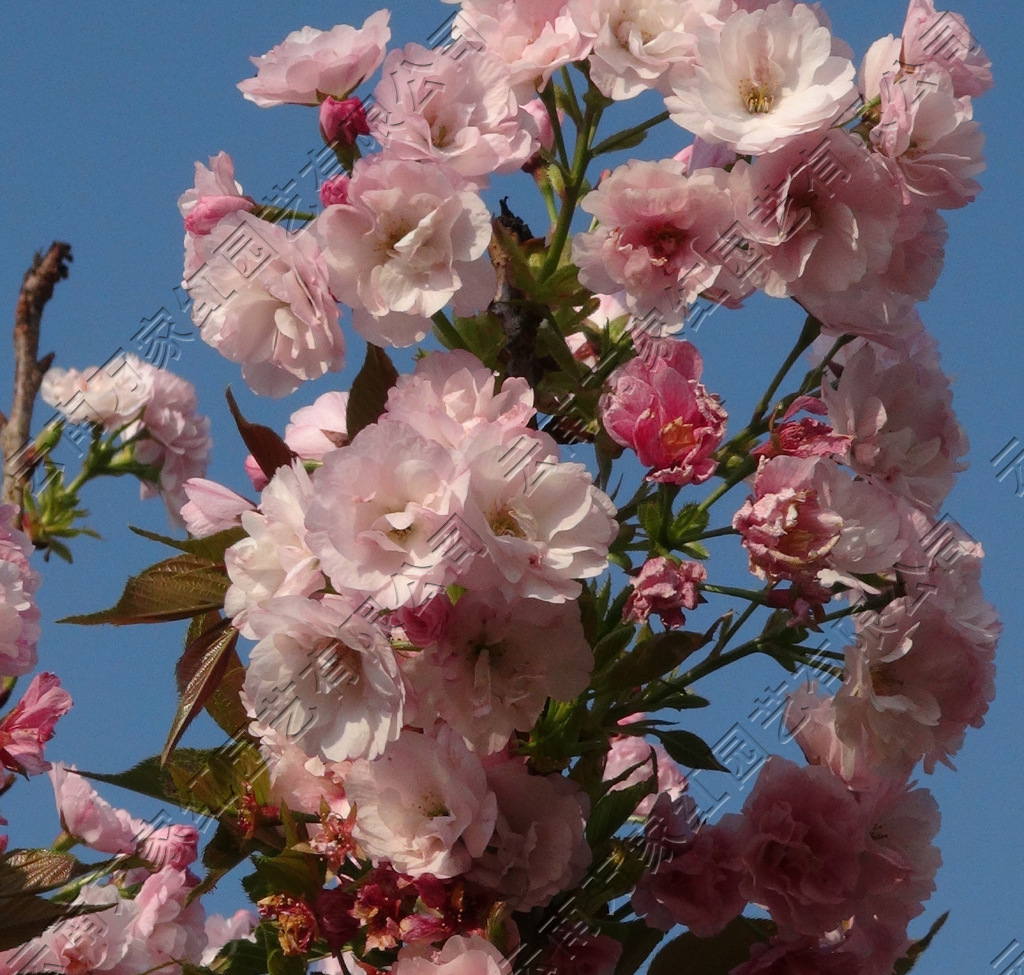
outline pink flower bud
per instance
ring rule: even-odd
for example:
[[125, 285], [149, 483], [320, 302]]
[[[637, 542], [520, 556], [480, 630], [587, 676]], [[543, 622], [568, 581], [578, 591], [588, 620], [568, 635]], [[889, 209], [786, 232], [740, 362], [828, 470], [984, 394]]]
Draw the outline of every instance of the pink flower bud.
[[34, 677], [23, 697], [12, 711], [0, 719], [0, 767], [30, 775], [47, 771], [52, 766], [43, 756], [45, 743], [53, 736], [56, 721], [70, 709], [72, 702], [70, 695], [61, 688], [59, 679], [53, 673], [41, 673]]
[[348, 202], [348, 194], [350, 179], [347, 175], [341, 174], [326, 181], [320, 188], [321, 201], [324, 207], [336, 204], [344, 204]]
[[339, 100], [329, 96], [320, 104], [319, 117], [321, 132], [326, 143], [330, 145], [337, 143], [346, 147], [353, 145], [357, 136], [369, 134], [369, 128], [365, 109], [360, 98], [352, 97]]
[[188, 233], [199, 236], [204, 236], [210, 233], [216, 224], [225, 217], [238, 211], [252, 211], [256, 206], [255, 201], [249, 196], [226, 196], [209, 195], [200, 197], [184, 219], [185, 228]]

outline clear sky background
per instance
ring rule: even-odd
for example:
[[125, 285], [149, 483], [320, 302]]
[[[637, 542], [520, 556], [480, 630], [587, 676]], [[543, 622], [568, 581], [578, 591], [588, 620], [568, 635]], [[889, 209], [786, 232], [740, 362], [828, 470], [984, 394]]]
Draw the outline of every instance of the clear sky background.
[[[253, 73], [247, 56], [261, 54], [304, 24], [326, 29], [341, 21], [358, 25], [376, 8], [365, 0], [343, 4], [313, 0], [116, 5], [89, 1], [57, 7], [5, 4], [0, 12], [0, 123], [5, 231], [0, 257], [0, 302], [11, 322], [20, 280], [35, 251], [58, 239], [71, 242], [75, 260], [44, 316], [42, 350], [57, 350], [57, 365], [80, 368], [103, 363], [164, 309], [188, 336], [192, 326], [177, 306], [183, 231], [175, 200], [192, 182], [193, 164], [225, 149], [234, 158], [238, 180], [258, 200], [295, 179], [297, 191], [313, 199], [313, 182], [300, 173], [320, 144], [315, 111], [294, 106], [262, 111], [243, 99], [234, 85]], [[911, 931], [919, 935], [942, 910], [951, 909], [950, 923], [916, 970], [922, 975], [980, 974], [1013, 938], [1024, 942], [1024, 893], [1020, 884], [1024, 750], [1019, 695], [1022, 684], [1020, 571], [1024, 508], [1012, 475], [999, 483], [991, 460], [1014, 435], [1024, 442], [1024, 399], [1020, 389], [1021, 340], [1018, 160], [1022, 73], [1019, 46], [1024, 17], [1010, 0], [962, 0], [958, 8], [994, 62], [996, 86], [974, 106], [988, 136], [984, 191], [974, 205], [945, 215], [950, 227], [945, 272], [921, 314], [941, 343], [943, 367], [955, 377], [955, 405], [970, 439], [969, 466], [944, 508], [985, 546], [984, 591], [1002, 613], [1005, 629], [998, 657], [997, 698], [982, 729], [969, 731], [956, 773], [944, 768], [920, 779], [935, 792], [943, 813], [938, 889]], [[128, 523], [163, 532], [168, 524], [160, 502], [140, 503], [135, 482], [94, 484], [84, 498], [104, 539], [74, 542], [75, 565], [42, 564], [40, 668], [57, 672], [76, 702], [48, 748], [48, 757], [98, 771], [118, 771], [160, 750], [174, 711], [173, 667], [181, 649], [185, 625], [84, 628], [53, 623], [59, 617], [112, 605], [128, 576], [170, 553], [129, 533]], [[731, 415], [745, 418], [798, 333], [803, 318], [795, 305], [761, 298], [740, 312], [718, 310], [692, 338], [705, 356], [705, 384], [723, 395]], [[209, 476], [244, 491], [243, 449], [224, 406], [223, 390], [230, 383], [246, 416], [282, 430], [290, 413], [330, 388], [347, 388], [362, 357], [362, 346], [344, 318], [351, 367], [278, 402], [257, 398], [246, 389], [236, 368], [197, 339], [183, 340], [173, 368], [198, 386], [202, 410], [212, 416], [216, 455]], [[786, 676], [774, 664], [755, 661], [699, 685], [717, 704], [687, 725], [714, 741], [748, 716], [757, 695]], [[44, 777], [16, 785], [0, 802], [13, 846], [49, 845], [59, 829], [48, 780]], [[877, 36], [900, 32], [906, 8], [902, 0], [843, 1], [825, 4], [836, 34], [852, 45], [858, 59]], [[392, 12], [393, 43], [424, 42], [454, 8], [419, 1]], [[520, 176], [497, 180], [487, 202], [509, 193], [512, 208], [543, 227], [531, 180]], [[669, 122], [632, 154], [646, 158], [668, 157], [691, 140]], [[229, 880], [206, 901], [209, 909], [230, 913], [245, 900]], [[145, 818], [160, 809], [140, 797], [103, 787], [102, 794]], [[10, 406], [11, 348], [0, 334], [0, 407]], [[709, 569], [716, 582], [743, 564], [739, 554], [718, 549]], [[655, 101], [629, 102], [620, 116], [630, 125], [661, 110]], [[185, 744], [213, 746], [223, 740], [205, 720], [186, 735]], [[728, 810], [738, 810], [743, 792], [723, 776], [715, 783], [735, 794]], [[716, 606], [694, 613], [693, 626], [710, 625]], [[768, 750], [783, 750], [770, 731], [758, 738]], [[51, 415], [41, 406], [34, 431]]]

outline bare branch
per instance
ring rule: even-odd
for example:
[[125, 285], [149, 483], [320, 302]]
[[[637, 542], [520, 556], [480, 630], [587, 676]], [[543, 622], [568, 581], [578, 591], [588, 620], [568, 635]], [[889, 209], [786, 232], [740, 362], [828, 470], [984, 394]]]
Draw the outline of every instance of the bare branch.
[[29, 442], [33, 409], [43, 376], [53, 360], [52, 352], [37, 361], [42, 311], [52, 296], [56, 283], [68, 275], [67, 262], [72, 261], [71, 248], [67, 243], [54, 241], [45, 255], [36, 254], [31, 267], [25, 274], [16, 307], [13, 337], [15, 356], [14, 392], [11, 411], [0, 435], [0, 454], [4, 459], [2, 491], [0, 501], [20, 505], [23, 487], [29, 473], [23, 448]]

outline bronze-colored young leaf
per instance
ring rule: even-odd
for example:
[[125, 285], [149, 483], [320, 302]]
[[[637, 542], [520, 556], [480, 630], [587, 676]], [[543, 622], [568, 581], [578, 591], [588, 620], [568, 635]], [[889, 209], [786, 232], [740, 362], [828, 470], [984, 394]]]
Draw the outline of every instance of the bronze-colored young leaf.
[[279, 467], [290, 465], [298, 456], [275, 431], [269, 427], [248, 421], [243, 417], [230, 389], [226, 389], [226, 396], [230, 410], [243, 441], [267, 479], [272, 477]]
[[180, 698], [167, 741], [161, 754], [161, 763], [165, 764], [185, 731], [197, 714], [201, 712], [221, 682], [231, 662], [231, 654], [237, 641], [238, 633], [229, 620], [220, 620], [190, 643], [176, 665], [176, 677]]
[[66, 617], [57, 622], [85, 625], [111, 624], [118, 625], [152, 623], [190, 618], [200, 614], [221, 608], [230, 582], [225, 573], [209, 560], [192, 554], [182, 554], [149, 567], [140, 574], [129, 579], [118, 602], [112, 608], [88, 614]]
[[670, 672], [708, 642], [708, 635], [687, 631], [672, 631], [654, 635], [650, 639], [640, 642], [614, 666], [609, 675], [609, 684], [627, 689], [641, 686]]
[[375, 423], [384, 411], [389, 389], [397, 383], [398, 373], [385, 351], [368, 342], [364, 362], [359, 372], [353, 381], [346, 411], [347, 435], [350, 441], [361, 430], [370, 424]]
[[38, 894], [61, 887], [76, 877], [94, 870], [93, 866], [81, 864], [73, 855], [42, 849], [21, 849], [8, 852], [0, 861], [0, 899], [29, 893]]

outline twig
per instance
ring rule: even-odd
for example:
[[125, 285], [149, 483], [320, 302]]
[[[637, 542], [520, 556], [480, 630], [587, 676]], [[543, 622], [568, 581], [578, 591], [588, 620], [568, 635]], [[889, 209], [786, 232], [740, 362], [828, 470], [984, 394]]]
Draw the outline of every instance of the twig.
[[20, 505], [23, 487], [28, 475], [26, 465], [18, 456], [29, 441], [33, 408], [43, 376], [53, 360], [53, 352], [37, 360], [42, 311], [52, 296], [56, 283], [68, 275], [67, 263], [72, 260], [70, 244], [54, 241], [44, 256], [37, 253], [30, 268], [24, 276], [16, 307], [13, 340], [15, 352], [14, 388], [11, 412], [0, 434], [0, 453], [4, 460], [4, 475], [0, 501]]

